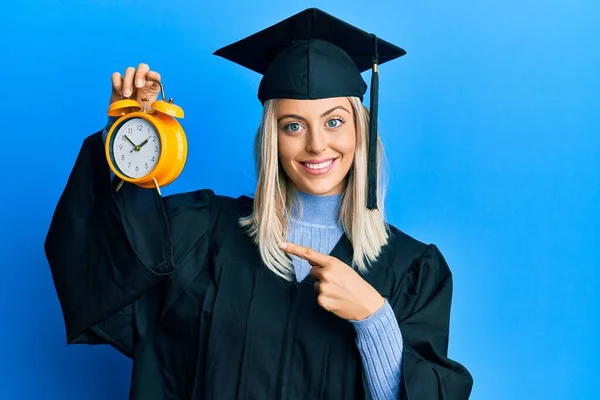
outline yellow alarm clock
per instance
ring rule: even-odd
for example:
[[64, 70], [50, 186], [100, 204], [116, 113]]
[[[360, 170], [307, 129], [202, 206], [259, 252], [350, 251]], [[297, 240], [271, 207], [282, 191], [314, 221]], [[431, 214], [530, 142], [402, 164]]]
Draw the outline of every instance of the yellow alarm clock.
[[114, 123], [107, 134], [105, 145], [105, 153], [110, 168], [121, 181], [117, 187], [117, 192], [123, 183], [128, 182], [146, 188], [155, 188], [160, 195], [160, 188], [169, 184], [177, 178], [183, 170], [187, 157], [187, 140], [184, 130], [177, 119], [183, 118], [184, 114], [181, 108], [173, 103], [173, 98], [165, 102], [164, 88], [161, 82], [157, 81], [161, 88], [162, 100], [157, 100], [148, 108], [148, 99], [142, 99], [143, 106], [133, 99], [122, 99], [114, 102], [109, 106], [108, 116], [119, 117]]

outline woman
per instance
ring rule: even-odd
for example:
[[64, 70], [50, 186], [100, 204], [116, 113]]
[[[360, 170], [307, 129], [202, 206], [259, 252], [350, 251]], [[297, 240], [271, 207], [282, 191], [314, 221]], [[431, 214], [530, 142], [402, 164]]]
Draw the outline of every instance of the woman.
[[[258, 96], [265, 108], [256, 143], [258, 178], [255, 198], [218, 196], [209, 189], [162, 197], [156, 191], [125, 184], [117, 193], [103, 153], [103, 131], [89, 136], [84, 142], [52, 220], [45, 247], [65, 319], [68, 343], [109, 344], [133, 359], [131, 399], [221, 399], [244, 398], [271, 399], [468, 399], [473, 381], [465, 367], [447, 357], [449, 315], [451, 300], [451, 273], [438, 248], [413, 239], [384, 221], [382, 194], [376, 195], [381, 148], [376, 135], [376, 97], [372, 97], [370, 115], [361, 104], [366, 87], [360, 73], [371, 66], [373, 54], [376, 65], [403, 55], [404, 51], [314, 8], [302, 12], [245, 39], [219, 50], [216, 54], [263, 74]], [[156, 98], [158, 74], [142, 63], [137, 70], [129, 68], [124, 77], [113, 75], [113, 101], [132, 92], [135, 80], [138, 96]]]

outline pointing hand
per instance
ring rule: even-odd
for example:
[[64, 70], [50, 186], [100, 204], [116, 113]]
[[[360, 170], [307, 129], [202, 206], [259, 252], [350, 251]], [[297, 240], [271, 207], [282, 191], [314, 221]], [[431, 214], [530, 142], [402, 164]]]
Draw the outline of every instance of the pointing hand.
[[340, 260], [336, 258], [296, 244], [285, 242], [279, 245], [286, 253], [298, 256], [308, 261], [311, 266], [310, 275], [315, 278], [315, 289], [318, 293], [317, 303], [323, 308], [346, 320], [362, 320], [367, 318], [384, 305], [384, 298], [352, 268]]

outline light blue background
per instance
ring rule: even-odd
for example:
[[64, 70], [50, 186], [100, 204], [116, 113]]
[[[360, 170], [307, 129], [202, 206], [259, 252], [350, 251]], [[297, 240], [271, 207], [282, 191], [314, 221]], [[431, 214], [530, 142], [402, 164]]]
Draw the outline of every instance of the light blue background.
[[251, 145], [261, 112], [255, 95], [260, 76], [211, 55], [214, 50], [314, 4], [408, 50], [407, 56], [381, 67], [380, 128], [392, 170], [388, 203], [390, 221], [420, 240], [437, 243], [448, 260], [456, 278], [452, 312], [450, 355], [466, 365], [474, 376], [473, 399], [600, 399], [599, 293], [600, 231], [600, 6], [593, 0], [322, 1], [318, 2], [216, 1], [69, 1], [7, 2], [2, 10], [0, 61], [2, 125], [1, 245], [3, 273], [0, 278], [0, 399], [126, 399], [129, 385], [130, 362], [109, 347], [66, 346], [62, 317], [43, 251], [43, 241], [54, 208], [83, 139], [105, 124], [111, 73], [143, 61], [162, 74], [166, 93], [187, 112], [183, 123], [190, 141], [189, 161], [181, 177], [163, 192], [170, 193], [208, 187], [226, 195], [251, 194], [254, 184]]

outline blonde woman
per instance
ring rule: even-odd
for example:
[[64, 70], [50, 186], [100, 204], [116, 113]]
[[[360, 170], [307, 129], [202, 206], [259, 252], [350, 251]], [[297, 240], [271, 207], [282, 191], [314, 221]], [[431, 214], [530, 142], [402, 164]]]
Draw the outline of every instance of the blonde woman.
[[[405, 234], [384, 220], [384, 198], [381, 183], [383, 151], [377, 136], [377, 66], [405, 54], [403, 50], [316, 9], [309, 9], [216, 52], [219, 56], [264, 74], [257, 94], [265, 109], [256, 139], [257, 185], [254, 198], [220, 196], [208, 189], [162, 197], [156, 191], [126, 184], [117, 192], [102, 150], [106, 128], [86, 138], [56, 210], [44, 245], [64, 315], [68, 343], [109, 344], [133, 359], [131, 399], [385, 399], [468, 399], [472, 385], [471, 375], [461, 364], [447, 357], [452, 284], [451, 273], [440, 251]], [[136, 90], [138, 102], [143, 96], [155, 100], [160, 76], [143, 63], [113, 76], [113, 101]], [[367, 87], [360, 73], [373, 66], [370, 111], [361, 104]]]

